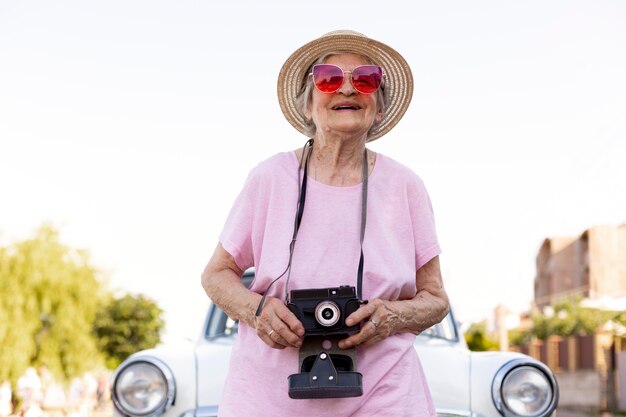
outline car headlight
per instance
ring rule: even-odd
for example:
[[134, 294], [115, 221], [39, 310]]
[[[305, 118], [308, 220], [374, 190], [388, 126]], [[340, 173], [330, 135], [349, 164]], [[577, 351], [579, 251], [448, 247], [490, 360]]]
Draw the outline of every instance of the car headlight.
[[120, 413], [134, 417], [159, 416], [172, 405], [175, 393], [175, 382], [172, 373], [164, 363], [156, 358], [146, 357], [129, 359], [120, 365], [113, 378], [112, 395], [114, 404]]
[[497, 372], [492, 385], [492, 394], [495, 405], [499, 412], [504, 416], [535, 417], [545, 417], [551, 415], [556, 407], [558, 400], [558, 386], [552, 372], [542, 363], [528, 359], [517, 359], [507, 363]]

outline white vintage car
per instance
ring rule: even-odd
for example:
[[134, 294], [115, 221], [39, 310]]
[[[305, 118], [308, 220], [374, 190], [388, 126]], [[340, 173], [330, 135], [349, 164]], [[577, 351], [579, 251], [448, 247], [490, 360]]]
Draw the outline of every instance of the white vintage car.
[[[470, 352], [461, 336], [451, 313], [441, 322], [419, 335], [414, 344], [426, 374], [439, 417], [491, 417], [499, 416], [542, 417], [552, 415], [558, 403], [558, 387], [555, 377], [548, 367], [528, 356], [512, 352]], [[203, 336], [196, 346], [187, 350], [160, 348], [141, 351], [134, 354], [119, 366], [112, 379], [112, 393], [115, 416], [142, 417], [215, 417], [230, 358], [230, 351], [237, 333], [237, 323], [231, 320], [215, 305], [211, 305], [205, 322]], [[243, 279], [250, 282], [253, 272], [246, 272]]]

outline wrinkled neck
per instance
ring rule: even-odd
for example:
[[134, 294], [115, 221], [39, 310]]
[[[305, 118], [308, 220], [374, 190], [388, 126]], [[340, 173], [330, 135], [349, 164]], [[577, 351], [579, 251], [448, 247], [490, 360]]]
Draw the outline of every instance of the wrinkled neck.
[[[314, 143], [309, 165], [308, 175], [317, 181], [326, 184], [336, 186], [350, 186], [362, 183], [365, 146], [365, 139], [348, 141], [348, 140], [341, 141], [325, 140], [316, 138]], [[368, 151], [368, 163], [370, 172], [373, 167], [375, 160], [375, 153]]]

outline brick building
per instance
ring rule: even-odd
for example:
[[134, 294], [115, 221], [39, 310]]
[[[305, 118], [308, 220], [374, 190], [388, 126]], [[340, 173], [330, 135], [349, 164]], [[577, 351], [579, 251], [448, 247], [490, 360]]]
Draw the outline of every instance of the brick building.
[[576, 237], [567, 237], [547, 238], [542, 244], [536, 259], [537, 269], [534, 285], [534, 303], [540, 310], [554, 301], [576, 295], [582, 296], [587, 305], [607, 309], [626, 309], [626, 225], [618, 226], [593, 226]]
[[[556, 301], [574, 296], [581, 296], [585, 306], [616, 311], [626, 310], [626, 225], [616, 226], [594, 226], [575, 237], [548, 238], [542, 244], [536, 259], [537, 269], [534, 285], [534, 305], [541, 310]], [[552, 335], [545, 341], [534, 339], [522, 351], [545, 362], [555, 371], [561, 390], [560, 406], [593, 410], [626, 410], [626, 337], [623, 330], [617, 331], [603, 326], [590, 335], [577, 335], [564, 338]]]

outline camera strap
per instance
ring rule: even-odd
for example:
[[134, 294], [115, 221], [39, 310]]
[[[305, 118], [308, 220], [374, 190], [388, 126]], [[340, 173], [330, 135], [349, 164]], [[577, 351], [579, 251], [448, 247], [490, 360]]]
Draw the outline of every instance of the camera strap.
[[362, 301], [362, 286], [364, 263], [363, 245], [365, 232], [367, 212], [367, 198], [369, 170], [367, 153], [367, 149], [365, 149], [364, 156], [362, 183], [362, 193], [361, 216], [360, 245], [360, 258], [357, 275], [357, 298]]
[[[360, 258], [357, 273], [357, 296], [360, 301], [362, 298], [362, 287], [364, 263], [363, 245], [366, 225], [367, 205], [367, 197], [369, 170], [367, 152], [365, 148], [362, 175], [362, 186], [360, 236]], [[307, 142], [308, 148], [308, 152], [304, 161], [303, 176], [299, 193], [299, 199], [292, 243], [290, 250], [289, 272], [285, 289], [286, 294], [285, 298], [289, 303], [289, 287], [290, 265], [296, 238], [302, 219], [306, 199], [306, 195], [308, 172], [308, 164], [311, 153], [312, 153], [313, 139], [311, 139]]]
[[[302, 220], [305, 205], [308, 174], [308, 165], [313, 148], [314, 139], [309, 139], [304, 146], [300, 161], [298, 172], [298, 183], [299, 187], [297, 208], [294, 223], [294, 230], [289, 249], [289, 256], [288, 265], [281, 275], [276, 278], [269, 284], [260, 301], [256, 311], [255, 316], [260, 316], [267, 294], [274, 283], [284, 276], [287, 272], [287, 280], [285, 288], [285, 301], [290, 302], [289, 285], [291, 266], [297, 236]], [[362, 180], [362, 193], [360, 235], [360, 258], [357, 273], [357, 298], [362, 301], [362, 287], [364, 263], [363, 244], [365, 232], [367, 208], [367, 195], [369, 171], [367, 152], [367, 148], [364, 151], [364, 158]], [[303, 171], [302, 180], [300, 177], [300, 166]]]
[[[289, 257], [287, 267], [278, 277], [271, 281], [263, 294], [254, 316], [259, 317], [261, 314], [267, 294], [274, 283], [283, 277], [288, 271], [287, 283], [286, 287], [287, 289], [291, 271], [291, 264], [295, 247], [296, 240], [303, 214], [305, 198], [305, 194], [307, 179], [308, 163], [312, 152], [313, 140], [311, 137], [304, 145], [300, 159], [298, 169], [298, 200], [296, 214], [294, 221], [294, 229], [291, 241], [289, 247]], [[303, 164], [304, 159], [304, 177], [301, 181], [301, 168]], [[287, 290], [285, 299], [289, 301], [289, 295]]]

